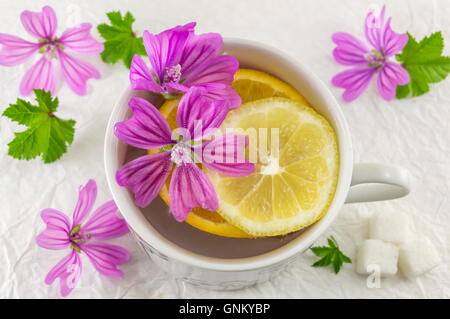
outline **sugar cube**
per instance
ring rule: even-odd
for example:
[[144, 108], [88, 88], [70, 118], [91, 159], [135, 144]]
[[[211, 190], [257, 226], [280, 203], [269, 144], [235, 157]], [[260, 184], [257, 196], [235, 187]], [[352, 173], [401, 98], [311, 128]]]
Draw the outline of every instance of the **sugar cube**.
[[428, 238], [423, 237], [408, 243], [400, 248], [399, 255], [399, 267], [402, 272], [406, 277], [410, 278], [414, 278], [427, 272], [436, 266], [441, 263], [441, 259], [436, 248]]
[[402, 212], [397, 212], [381, 211], [372, 215], [369, 222], [369, 237], [372, 239], [377, 239], [382, 240], [393, 243], [398, 245], [405, 244], [408, 240], [409, 237], [410, 219], [408, 215]]
[[388, 243], [381, 240], [373, 239], [367, 239], [358, 248], [356, 266], [357, 273], [362, 274], [369, 274], [373, 271], [378, 270], [381, 276], [391, 276], [397, 274], [397, 267], [399, 252], [398, 247], [391, 243]]

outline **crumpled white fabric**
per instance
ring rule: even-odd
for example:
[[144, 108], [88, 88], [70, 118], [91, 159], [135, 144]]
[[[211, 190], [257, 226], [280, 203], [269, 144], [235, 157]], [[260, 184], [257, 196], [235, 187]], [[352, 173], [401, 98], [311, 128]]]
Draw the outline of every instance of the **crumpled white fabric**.
[[[55, 7], [59, 20], [59, 33], [65, 28], [81, 22], [90, 22], [95, 25], [106, 21], [105, 13], [112, 10], [131, 11], [137, 19], [136, 31], [147, 29], [155, 32], [191, 21], [198, 21], [198, 32], [219, 32], [223, 35], [257, 40], [275, 46], [307, 64], [328, 85], [341, 103], [352, 133], [356, 161], [390, 163], [401, 165], [412, 171], [413, 191], [407, 198], [386, 202], [346, 205], [331, 228], [317, 243], [323, 245], [328, 235], [334, 234], [344, 252], [354, 258], [357, 244], [367, 237], [367, 218], [380, 210], [406, 211], [414, 220], [417, 234], [429, 236], [438, 249], [445, 262], [429, 273], [414, 280], [407, 280], [401, 275], [381, 280], [381, 288], [367, 288], [366, 277], [355, 274], [354, 265], [346, 264], [337, 276], [328, 269], [310, 267], [315, 259], [309, 252], [271, 281], [247, 289], [230, 292], [213, 292], [190, 286], [171, 278], [153, 265], [143, 254], [130, 235], [112, 241], [129, 249], [133, 258], [122, 267], [126, 275], [119, 280], [100, 276], [83, 256], [83, 272], [80, 282], [69, 298], [281, 298], [348, 298], [450, 298], [450, 276], [448, 262], [450, 247], [450, 141], [450, 80], [433, 85], [431, 93], [418, 98], [387, 102], [379, 98], [373, 85], [355, 103], [345, 104], [340, 97], [342, 91], [329, 85], [332, 76], [343, 68], [334, 62], [331, 55], [333, 47], [330, 37], [333, 32], [346, 31], [362, 38], [364, 17], [372, 1], [313, 0], [301, 1], [250, 0], [246, 1], [215, 0], [213, 7], [208, 0], [186, 2], [181, 0], [129, 1], [110, 0], [46, 1], [12, 1], [0, 2], [0, 31], [29, 38], [19, 22], [19, 14], [25, 9], [37, 11], [46, 3]], [[35, 236], [45, 228], [38, 214], [42, 208], [53, 207], [71, 215], [76, 199], [76, 189], [90, 178], [96, 179], [99, 187], [98, 205], [111, 198], [106, 184], [103, 166], [103, 140], [109, 113], [122, 91], [128, 84], [128, 71], [120, 64], [112, 66], [102, 63], [99, 57], [89, 58], [102, 72], [102, 80], [90, 80], [88, 96], [78, 97], [64, 85], [57, 90], [61, 105], [56, 115], [77, 120], [75, 140], [68, 153], [54, 164], [46, 165], [39, 160], [19, 161], [7, 156], [7, 144], [21, 128], [4, 117], [0, 117], [0, 298], [59, 298], [59, 285], [46, 286], [43, 282], [46, 273], [69, 251], [53, 251], [42, 249], [35, 244]], [[386, 1], [388, 14], [393, 16], [393, 29], [399, 32], [408, 31], [419, 38], [441, 29], [447, 45], [445, 53], [450, 55], [450, 6], [443, 0], [393, 1]], [[25, 66], [12, 68], [0, 67], [0, 113], [19, 96], [18, 88]]]

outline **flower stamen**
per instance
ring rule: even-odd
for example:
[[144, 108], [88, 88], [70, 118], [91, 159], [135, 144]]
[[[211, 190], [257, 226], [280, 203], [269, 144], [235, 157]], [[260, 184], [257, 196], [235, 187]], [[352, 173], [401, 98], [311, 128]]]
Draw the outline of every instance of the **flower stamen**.
[[58, 58], [58, 49], [64, 50], [64, 46], [59, 42], [57, 38], [54, 38], [50, 39], [41, 39], [37, 41], [42, 44], [38, 52], [45, 55], [45, 57], [49, 60]]
[[386, 59], [382, 53], [375, 49], [365, 54], [364, 57], [367, 61], [369, 66], [374, 67], [383, 66], [386, 61]]
[[177, 165], [177, 166], [183, 164], [189, 163], [193, 163], [193, 153], [190, 146], [187, 144], [183, 142], [178, 142], [180, 143], [175, 144], [171, 151], [171, 161]]
[[74, 247], [78, 247], [78, 246], [86, 243], [91, 238], [91, 234], [80, 231], [81, 227], [81, 224], [76, 226], [70, 231], [69, 236], [69, 240], [73, 249], [78, 250]]
[[170, 82], [174, 83], [178, 83], [181, 79], [181, 66], [182, 65], [179, 64], [166, 68], [165, 76], [164, 77], [164, 82], [166, 83]]

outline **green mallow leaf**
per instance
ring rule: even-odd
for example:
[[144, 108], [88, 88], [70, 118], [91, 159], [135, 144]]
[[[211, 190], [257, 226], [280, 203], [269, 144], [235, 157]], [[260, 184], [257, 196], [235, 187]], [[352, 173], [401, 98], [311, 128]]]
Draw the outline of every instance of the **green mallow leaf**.
[[12, 104], [4, 111], [3, 115], [20, 124], [27, 126], [27, 130], [21, 132], [15, 133], [15, 137], [9, 144], [8, 154], [14, 158], [29, 160], [42, 155], [42, 160], [46, 163], [50, 163], [55, 161], [61, 157], [67, 150], [68, 145], [72, 143], [74, 135], [74, 127], [76, 122], [73, 120], [64, 120], [59, 118], [54, 115], [57, 109], [59, 103], [57, 98], [53, 99], [50, 93], [43, 90], [34, 90], [37, 106], [21, 99], [17, 99], [16, 104]]
[[444, 45], [444, 41], [441, 32], [436, 32], [418, 42], [408, 33], [409, 40], [401, 53], [396, 56], [397, 59], [409, 73], [411, 80], [407, 85], [397, 87], [396, 97], [400, 99], [412, 96], [419, 96], [429, 91], [429, 83], [435, 83], [441, 81], [446, 78], [450, 71], [450, 57], [442, 56]]
[[338, 274], [344, 262], [345, 263], [352, 263], [351, 259], [340, 251], [339, 247], [335, 239], [332, 236], [328, 238], [328, 246], [312, 247], [311, 250], [316, 256], [321, 258], [312, 265], [314, 267], [326, 267], [331, 265], [335, 273]]
[[113, 64], [121, 60], [127, 68], [130, 68], [131, 62], [135, 54], [145, 56], [146, 52], [143, 43], [142, 37], [138, 37], [132, 28], [135, 19], [129, 11], [124, 16], [119, 12], [110, 12], [106, 14], [111, 24], [100, 24], [97, 28], [101, 36], [105, 39], [104, 46], [104, 51], [101, 53], [102, 61]]

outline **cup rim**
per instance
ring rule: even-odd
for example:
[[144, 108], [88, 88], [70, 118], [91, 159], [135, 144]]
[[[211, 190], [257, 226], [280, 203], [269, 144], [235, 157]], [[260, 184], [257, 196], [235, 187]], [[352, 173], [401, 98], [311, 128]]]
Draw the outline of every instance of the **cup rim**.
[[353, 155], [350, 132], [346, 120], [339, 104], [329, 89], [308, 67], [276, 48], [256, 41], [237, 38], [224, 38], [224, 52], [229, 47], [236, 46], [247, 47], [268, 52], [292, 65], [296, 72], [306, 79], [315, 91], [319, 93], [331, 111], [336, 123], [335, 130], [338, 136], [340, 165], [338, 181], [335, 194], [326, 214], [302, 235], [283, 246], [269, 252], [256, 256], [230, 259], [211, 257], [198, 254], [176, 245], [161, 235], [148, 221], [130, 198], [127, 189], [119, 186], [115, 180], [117, 166], [113, 163], [117, 162], [119, 142], [113, 133], [114, 123], [122, 120], [128, 110], [122, 110], [123, 106], [128, 104], [128, 99], [133, 91], [130, 86], [124, 90], [112, 111], [109, 119], [105, 138], [104, 155], [104, 161], [107, 181], [113, 198], [127, 223], [136, 234], [158, 252], [173, 260], [200, 268], [219, 271], [249, 271], [277, 264], [291, 258], [309, 248], [328, 228], [335, 219], [344, 203], [350, 186], [353, 164]]

